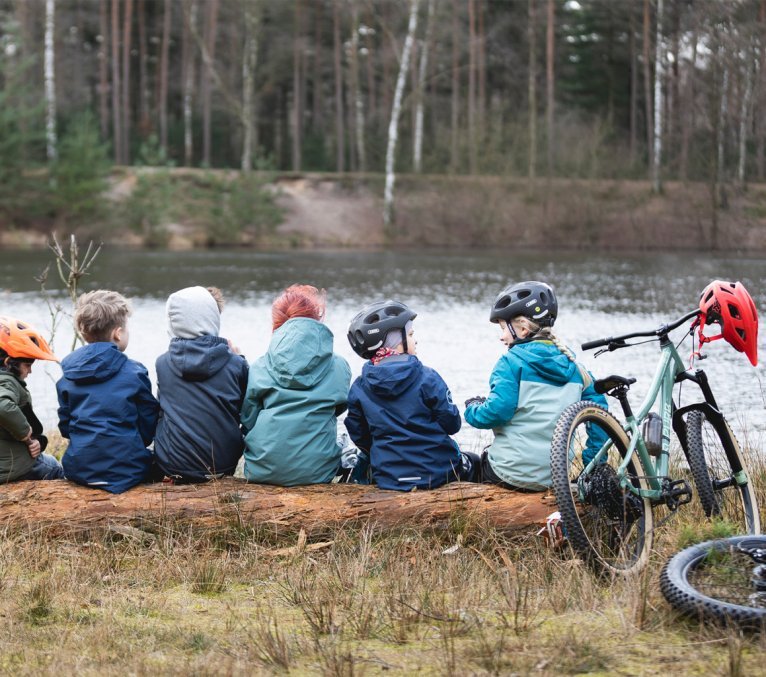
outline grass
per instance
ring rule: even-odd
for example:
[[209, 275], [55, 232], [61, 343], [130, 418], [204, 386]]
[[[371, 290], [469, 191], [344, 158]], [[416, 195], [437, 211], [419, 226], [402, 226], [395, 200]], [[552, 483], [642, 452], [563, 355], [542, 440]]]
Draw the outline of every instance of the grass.
[[[706, 523], [696, 507], [690, 505], [660, 528], [649, 568], [638, 577], [601, 580], [568, 551], [549, 551], [537, 536], [510, 538], [457, 514], [452, 527], [442, 531], [381, 531], [370, 526], [339, 530], [321, 537], [331, 545], [312, 550], [304, 534], [282, 535], [251, 529], [223, 515], [219, 529], [210, 531], [161, 521], [151, 538], [128, 538], [107, 528], [54, 537], [34, 526], [0, 535], [0, 674], [286, 674], [371, 675], [383, 673], [436, 675], [579, 674], [653, 674], [671, 669], [682, 674], [758, 674], [762, 669], [766, 638], [742, 636], [681, 619], [662, 599], [657, 582], [664, 559], [686, 543], [707, 538], [719, 527]], [[766, 474], [762, 463], [757, 475], [762, 488]]]

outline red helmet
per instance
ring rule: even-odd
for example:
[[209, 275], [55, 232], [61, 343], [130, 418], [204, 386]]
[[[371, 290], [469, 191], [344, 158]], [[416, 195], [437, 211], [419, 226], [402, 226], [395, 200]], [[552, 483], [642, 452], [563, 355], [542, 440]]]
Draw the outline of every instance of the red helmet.
[[47, 343], [34, 328], [22, 321], [8, 316], [0, 316], [0, 349], [4, 350], [12, 358], [37, 359], [59, 361], [50, 349]]
[[[708, 285], [701, 294], [699, 307], [701, 311], [699, 325], [699, 338], [701, 343], [723, 338], [738, 351], [746, 354], [753, 366], [758, 364], [757, 347], [758, 319], [757, 312], [753, 299], [741, 283], [716, 280]], [[720, 334], [709, 337], [703, 335], [704, 325], [714, 323], [721, 325], [722, 330]]]

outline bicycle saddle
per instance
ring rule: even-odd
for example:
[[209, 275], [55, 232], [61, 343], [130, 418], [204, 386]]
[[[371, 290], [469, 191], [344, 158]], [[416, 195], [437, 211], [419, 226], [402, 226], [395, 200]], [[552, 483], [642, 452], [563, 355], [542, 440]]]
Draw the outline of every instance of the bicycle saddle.
[[617, 375], [610, 375], [608, 377], [594, 381], [594, 388], [597, 393], [602, 394], [607, 393], [612, 390], [621, 386], [628, 388], [627, 387], [636, 382], [636, 378], [630, 378]]

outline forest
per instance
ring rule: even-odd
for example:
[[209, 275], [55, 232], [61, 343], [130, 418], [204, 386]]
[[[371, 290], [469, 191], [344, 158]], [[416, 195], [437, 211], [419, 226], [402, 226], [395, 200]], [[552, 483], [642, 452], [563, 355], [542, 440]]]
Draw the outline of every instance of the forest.
[[0, 0], [0, 220], [20, 226], [44, 218], [82, 218], [95, 208], [105, 175], [116, 166], [188, 167], [268, 172], [328, 172], [351, 175], [386, 174], [386, 205], [395, 173], [545, 179], [650, 180], [652, 192], [661, 193], [665, 181], [698, 182], [706, 185], [715, 212], [754, 181], [763, 181], [766, 170], [766, 0], [91, 0]]

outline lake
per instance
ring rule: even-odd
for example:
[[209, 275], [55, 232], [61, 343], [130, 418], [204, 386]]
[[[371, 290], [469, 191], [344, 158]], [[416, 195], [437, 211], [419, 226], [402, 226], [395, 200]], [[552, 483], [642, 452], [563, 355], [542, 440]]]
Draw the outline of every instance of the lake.
[[[766, 285], [766, 259], [692, 254], [599, 254], [595, 253], [326, 251], [265, 253], [242, 250], [217, 250], [182, 252], [122, 250], [105, 248], [80, 286], [84, 290], [109, 287], [131, 297], [134, 310], [130, 323], [129, 356], [144, 363], [154, 380], [154, 362], [168, 345], [164, 307], [167, 296], [177, 289], [195, 284], [221, 287], [228, 301], [222, 317], [222, 334], [238, 345], [251, 362], [266, 351], [271, 333], [270, 306], [274, 296], [291, 283], [308, 283], [327, 289], [327, 324], [336, 336], [336, 351], [348, 360], [355, 376], [360, 372], [363, 361], [352, 352], [345, 336], [350, 319], [367, 302], [388, 296], [402, 300], [419, 313], [415, 325], [419, 357], [443, 376], [460, 407], [468, 396], [487, 393], [489, 373], [504, 349], [499, 340], [499, 329], [488, 321], [489, 309], [497, 293], [510, 281], [541, 279], [553, 285], [560, 301], [556, 333], [575, 350], [583, 363], [599, 377], [615, 373], [638, 378], [632, 390], [632, 402], [637, 405], [649, 384], [659, 353], [656, 341], [597, 357], [579, 350], [581, 342], [611, 335], [653, 328], [695, 308], [702, 288], [713, 278], [742, 280], [760, 307]], [[721, 340], [707, 346], [703, 366], [708, 373], [720, 406], [740, 436], [745, 430], [759, 449], [766, 426], [766, 397], [763, 386], [764, 367], [752, 368], [746, 357]], [[48, 251], [0, 251], [0, 313], [20, 317], [36, 325], [48, 337], [52, 319], [35, 278], [53, 257]], [[37, 362], [29, 382], [36, 410], [47, 429], [56, 426], [55, 380], [61, 375], [57, 364]], [[69, 352], [72, 338], [70, 319], [64, 318], [56, 332], [53, 348], [61, 359]], [[477, 450], [492, 436], [465, 425], [456, 438], [467, 448]], [[57, 301], [69, 310], [71, 306], [52, 270], [48, 281]], [[686, 383], [681, 402], [690, 402], [695, 390]], [[692, 351], [688, 338], [679, 351], [685, 357]], [[673, 336], [680, 342], [684, 332], [678, 329]]]

